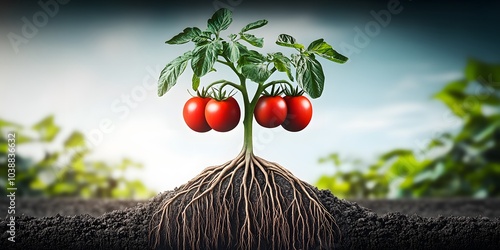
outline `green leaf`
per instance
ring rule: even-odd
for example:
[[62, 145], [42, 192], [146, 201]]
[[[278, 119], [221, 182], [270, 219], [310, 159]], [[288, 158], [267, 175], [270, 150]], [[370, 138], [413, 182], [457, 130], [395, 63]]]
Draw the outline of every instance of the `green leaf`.
[[324, 158], [320, 158], [319, 162], [321, 163], [330, 162], [330, 161], [333, 162], [334, 166], [338, 167], [342, 164], [341, 163], [340, 157], [338, 153], [333, 153]]
[[53, 115], [50, 115], [39, 122], [33, 126], [33, 129], [38, 132], [40, 136], [40, 140], [44, 141], [49, 142], [53, 140], [60, 130], [60, 128], [54, 123], [54, 119]]
[[20, 129], [22, 126], [18, 124], [11, 122], [1, 119], [0, 120], [0, 128], [5, 127], [10, 127]]
[[262, 63], [266, 61], [266, 59], [263, 55], [258, 52], [254, 50], [247, 50], [240, 58], [238, 61], [238, 65], [242, 65], [250, 63]]
[[299, 85], [312, 99], [320, 97], [323, 91], [324, 85], [324, 79], [325, 81], [323, 70], [321, 64], [312, 56], [300, 55], [297, 60], [296, 71], [296, 78]]
[[247, 78], [257, 83], [262, 83], [264, 82], [270, 77], [271, 73], [267, 68], [267, 66], [265, 63], [261, 63], [257, 64], [249, 63], [250, 64], [246, 64], [241, 67], [241, 73]]
[[296, 43], [296, 39], [289, 35], [285, 34], [280, 34], [282, 35], [279, 35], [277, 40], [276, 43], [277, 44], [281, 46], [290, 47], [298, 49], [304, 49], [304, 45]]
[[309, 46], [307, 50], [320, 56], [331, 61], [333, 61], [339, 63], [344, 63], [349, 59], [336, 51], [332, 47], [332, 46], [327, 43], [322, 39], [318, 39], [318, 40], [312, 42]]
[[81, 147], [85, 147], [85, 138], [83, 134], [77, 131], [75, 131], [66, 139], [64, 143], [64, 147], [68, 149], [69, 148]]
[[500, 89], [500, 64], [491, 64], [487, 63], [474, 59], [469, 59], [465, 69], [465, 76], [467, 80], [472, 81], [478, 81], [487, 86], [492, 87], [496, 89]]
[[482, 106], [480, 102], [475, 102], [469, 105], [467, 101], [470, 96], [465, 93], [465, 92], [454, 89], [445, 89], [432, 96], [441, 101], [448, 106], [451, 111], [459, 117], [463, 118], [471, 114], [477, 114], [481, 113], [481, 106]]
[[195, 91], [197, 91], [200, 84], [200, 78], [195, 74], [193, 74], [192, 79], [192, 89]]
[[194, 73], [199, 77], [201, 77], [211, 71], [216, 60], [219, 52], [223, 47], [221, 41], [215, 41], [196, 47], [193, 52], [193, 56], [191, 62], [191, 66]]
[[243, 75], [251, 80], [255, 82], [260, 83], [268, 79], [271, 73], [267, 68], [267, 63], [266, 59], [263, 55], [258, 52], [254, 50], [248, 50], [242, 55], [238, 61], [238, 68]]
[[77, 185], [72, 183], [63, 182], [59, 182], [54, 185], [52, 191], [55, 192], [53, 193], [58, 195], [69, 194], [73, 194], [76, 190], [77, 192]]
[[279, 52], [273, 54], [273, 62], [276, 69], [281, 72], [285, 72], [288, 74], [287, 75], [291, 81], [294, 81], [291, 70], [291, 60]]
[[237, 46], [239, 50], [240, 54], [240, 56], [246, 55], [250, 53], [249, 51], [250, 51], [246, 46], [238, 42], [235, 42], [235, 43]]
[[444, 87], [442, 91], [465, 91], [469, 83], [468, 80], [464, 79], [460, 79], [462, 80], [458, 80], [450, 82]]
[[162, 96], [176, 84], [178, 78], [184, 71], [187, 65], [188, 60], [192, 59], [192, 53], [193, 52], [189, 51], [176, 58], [171, 62], [165, 66], [165, 67], [161, 72], [158, 83], [159, 84], [158, 91], [158, 96]]
[[224, 54], [231, 62], [235, 63], [239, 60], [240, 56], [240, 50], [237, 42], [229, 41], [231, 42], [224, 43]]
[[212, 37], [212, 32], [208, 31], [202, 31], [200, 35], [194, 37], [192, 40], [195, 44], [197, 46], [205, 45], [205, 44], [209, 43], [213, 40]]
[[227, 29], [232, 22], [232, 13], [229, 9], [221, 8], [213, 14], [213, 15], [208, 21], [208, 30], [214, 33], [214, 34], [218, 34], [221, 30], [223, 30]]
[[264, 20], [259, 20], [251, 23], [245, 26], [241, 31], [242, 33], [251, 30], [256, 29], [262, 27], [268, 23], [268, 21], [263, 19]]
[[395, 149], [393, 150], [388, 152], [380, 156], [380, 159], [387, 161], [395, 157], [397, 157], [413, 155], [413, 153], [411, 150], [403, 149]]
[[202, 33], [200, 29], [196, 27], [188, 27], [183, 30], [183, 32], [182, 32], [170, 39], [171, 40], [166, 41], [167, 44], [183, 44], [193, 40], [196, 37], [200, 36], [201, 34]]
[[256, 47], [262, 48], [263, 46], [263, 38], [258, 38], [251, 34], [245, 33], [241, 33], [241, 38], [252, 45]]

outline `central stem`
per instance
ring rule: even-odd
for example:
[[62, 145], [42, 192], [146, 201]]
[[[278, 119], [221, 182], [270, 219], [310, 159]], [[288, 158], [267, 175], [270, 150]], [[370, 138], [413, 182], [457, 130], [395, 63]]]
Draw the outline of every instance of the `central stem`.
[[255, 97], [250, 100], [246, 86], [246, 78], [240, 74], [240, 83], [242, 87], [241, 91], [243, 99], [244, 107], [244, 117], [243, 121], [244, 131], [244, 137], [243, 150], [246, 154], [248, 156], [253, 154], [253, 132], [252, 128], [253, 124], [253, 113], [255, 106]]
[[244, 129], [244, 141], [242, 151], [244, 151], [247, 156], [253, 156], [253, 138], [252, 134], [253, 118], [253, 113], [260, 94], [264, 91], [265, 87], [263, 83], [259, 83], [256, 91], [252, 99], [250, 99], [247, 88], [246, 83], [246, 77], [240, 73], [227, 57], [223, 57], [225, 58], [225, 62], [220, 62], [231, 68], [238, 77], [240, 81], [240, 86], [235, 86], [241, 93], [243, 98], [244, 108], [244, 117], [243, 121]]
[[253, 117], [253, 109], [254, 109], [250, 103], [245, 102], [245, 111], [243, 123], [244, 127], [244, 141], [243, 150], [248, 154], [253, 154], [253, 137], [252, 133]]

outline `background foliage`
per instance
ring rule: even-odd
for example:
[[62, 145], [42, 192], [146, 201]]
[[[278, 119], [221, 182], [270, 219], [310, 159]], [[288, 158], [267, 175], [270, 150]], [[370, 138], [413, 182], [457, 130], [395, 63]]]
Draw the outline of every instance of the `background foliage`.
[[[2, 166], [2, 176], [7, 176], [6, 162], [8, 149], [6, 136], [8, 132], [16, 131], [16, 146], [30, 145], [45, 148], [57, 148], [57, 150], [46, 150], [43, 158], [37, 161], [22, 155], [22, 151], [16, 149], [16, 177], [15, 182], [17, 189], [16, 196], [72, 197], [97, 198], [147, 198], [152, 196], [156, 193], [149, 189], [139, 180], [131, 180], [125, 177], [126, 172], [132, 169], [142, 169], [142, 165], [126, 158], [117, 164], [112, 164], [101, 161], [92, 161], [87, 158], [91, 152], [85, 141], [83, 134], [77, 131], [72, 132], [68, 137], [64, 139], [62, 145], [54, 145], [61, 129], [54, 121], [54, 116], [49, 116], [30, 127], [24, 127], [18, 124], [0, 119], [0, 162]], [[8, 178], [0, 178], [0, 186], [6, 187]], [[6, 188], [1, 188], [0, 193], [3, 197], [6, 193]]]
[[417, 151], [405, 149], [395, 149], [381, 155], [373, 162], [368, 164], [359, 159], [343, 159], [337, 152], [320, 159], [320, 162], [332, 163], [335, 169], [334, 174], [321, 176], [317, 182], [317, 186], [322, 189], [329, 189], [338, 196], [352, 198], [387, 198], [446, 197], [466, 196], [478, 198], [500, 196], [500, 137], [500, 65], [482, 62], [471, 58], [464, 69], [464, 77], [445, 85], [443, 89], [436, 93], [433, 97], [447, 106], [452, 114], [460, 121], [461, 126], [459, 130], [442, 133], [431, 138], [424, 149]]

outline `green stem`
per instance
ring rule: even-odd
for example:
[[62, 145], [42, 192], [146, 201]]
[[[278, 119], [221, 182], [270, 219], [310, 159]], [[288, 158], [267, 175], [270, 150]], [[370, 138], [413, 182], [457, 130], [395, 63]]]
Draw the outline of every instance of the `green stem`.
[[[246, 85], [246, 77], [240, 74], [236, 68], [230, 61], [227, 57], [223, 56], [226, 61], [218, 60], [217, 61], [231, 68], [238, 77], [240, 81], [240, 85], [237, 85], [231, 82], [225, 81], [226, 82], [220, 81], [214, 82], [215, 84], [219, 83], [223, 83], [223, 85], [230, 85], [234, 87], [240, 91], [242, 95], [243, 99], [244, 107], [244, 116], [243, 120], [244, 132], [244, 139], [242, 151], [245, 151], [246, 157], [253, 155], [253, 113], [257, 102], [261, 94], [267, 86], [283, 82], [284, 81], [278, 81], [272, 82], [267, 84], [259, 83], [258, 87], [254, 95], [250, 101], [248, 91]], [[288, 82], [285, 83], [289, 84]]]
[[275, 80], [277, 81], [272, 81], [267, 83], [263, 85], [265, 90], [266, 88], [267, 90], [267, 87], [277, 84], [281, 84], [282, 83], [286, 84], [291, 88], [293, 88], [293, 85], [289, 82], [285, 80]]
[[244, 105], [244, 120], [243, 118], [244, 134], [243, 151], [245, 151], [247, 155], [249, 155], [253, 154], [253, 130], [252, 132], [253, 126], [253, 111], [255, 106], [249, 99], [248, 92], [246, 88], [246, 80], [243, 76], [239, 76], [242, 88], [242, 93]]
[[207, 90], [214, 86], [218, 84], [221, 84], [221, 90], [224, 86], [228, 85], [231, 86], [236, 89], [241, 91], [241, 86], [229, 81], [225, 80], [220, 80], [213, 82], [206, 87]]

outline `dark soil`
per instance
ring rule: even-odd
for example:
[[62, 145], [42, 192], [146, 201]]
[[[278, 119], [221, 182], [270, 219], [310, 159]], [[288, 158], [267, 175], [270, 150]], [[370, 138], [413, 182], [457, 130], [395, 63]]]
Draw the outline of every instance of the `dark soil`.
[[[337, 249], [500, 249], [500, 199], [481, 200], [439, 200], [371, 201], [357, 201], [372, 210], [361, 206], [357, 203], [338, 199], [327, 191], [319, 191], [318, 195], [323, 203], [335, 217], [342, 234], [342, 239], [337, 245]], [[7, 200], [2, 199], [0, 206], [0, 235], [0, 249], [148, 249], [148, 227], [151, 216], [163, 199], [170, 196], [173, 192], [165, 192], [147, 201], [142, 202], [132, 201], [116, 201], [61, 199], [18, 199], [16, 206], [16, 230], [15, 243], [8, 241]]]

